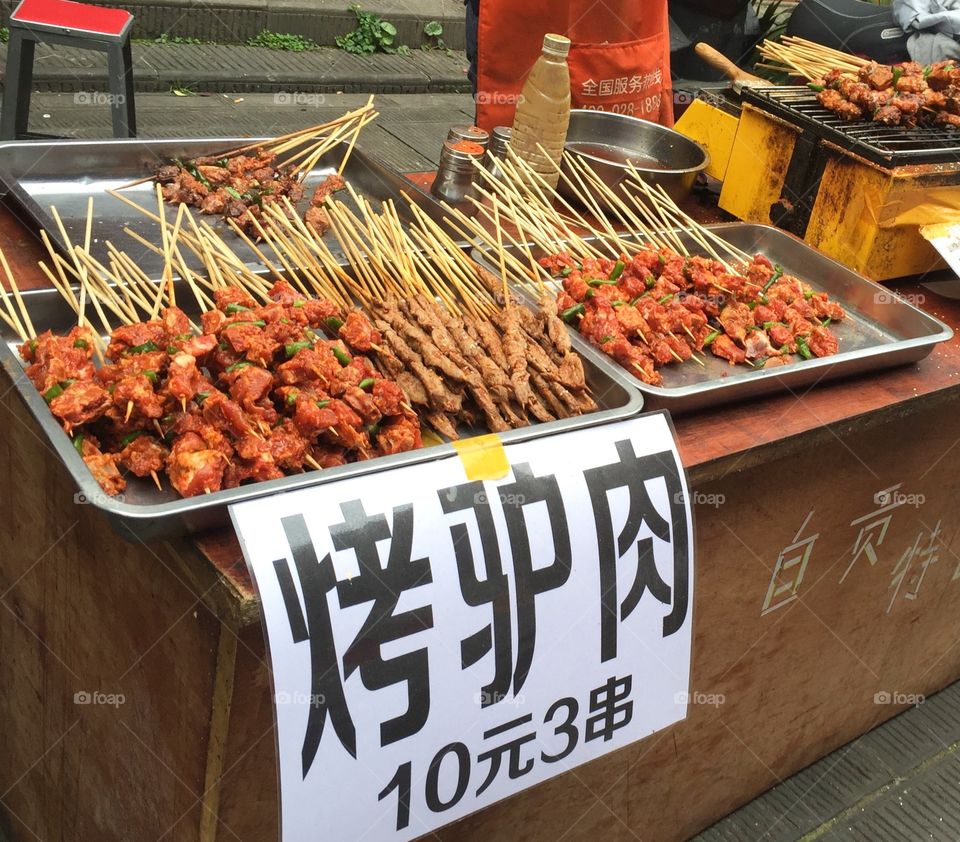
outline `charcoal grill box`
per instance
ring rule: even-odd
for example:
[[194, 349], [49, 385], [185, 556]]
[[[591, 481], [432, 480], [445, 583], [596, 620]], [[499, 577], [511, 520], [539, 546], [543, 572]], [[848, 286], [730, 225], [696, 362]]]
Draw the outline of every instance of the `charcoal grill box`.
[[846, 123], [820, 106], [813, 91], [806, 87], [744, 88], [741, 104], [713, 96], [699, 100], [677, 124], [678, 130], [705, 143], [718, 142], [710, 126], [728, 125], [739, 116], [732, 145], [728, 139], [716, 159], [727, 162], [722, 172], [712, 174], [723, 181], [719, 206], [741, 220], [775, 225], [787, 229], [834, 258], [877, 282], [927, 272], [944, 266], [937, 252], [921, 235], [920, 226], [960, 218], [960, 131], [944, 127], [888, 127], [869, 122]]

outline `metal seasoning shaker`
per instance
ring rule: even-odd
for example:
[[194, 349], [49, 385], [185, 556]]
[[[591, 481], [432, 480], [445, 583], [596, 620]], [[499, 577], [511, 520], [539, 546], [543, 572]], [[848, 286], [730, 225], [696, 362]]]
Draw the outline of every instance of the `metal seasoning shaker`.
[[507, 157], [507, 152], [512, 132], [512, 128], [505, 126], [498, 126], [493, 129], [489, 145], [487, 151], [487, 166], [493, 176], [500, 178], [504, 177], [503, 171], [499, 165], [498, 161]]
[[482, 160], [485, 151], [482, 146], [472, 141], [460, 141], [453, 143], [447, 141], [443, 146], [437, 175], [431, 188], [432, 195], [440, 201], [445, 201], [470, 216], [477, 210], [469, 200], [470, 197], [478, 198], [475, 188], [476, 169], [474, 161]]
[[455, 144], [461, 141], [468, 141], [477, 143], [486, 150], [490, 141], [490, 134], [486, 131], [476, 126], [458, 125], [454, 125], [448, 130], [447, 142]]

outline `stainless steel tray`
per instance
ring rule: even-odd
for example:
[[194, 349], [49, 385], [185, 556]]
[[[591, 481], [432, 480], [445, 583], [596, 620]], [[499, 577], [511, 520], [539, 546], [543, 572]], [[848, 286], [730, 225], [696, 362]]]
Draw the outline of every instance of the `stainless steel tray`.
[[[118, 498], [105, 495], [25, 372], [16, 349], [16, 340], [4, 326], [0, 343], [0, 362], [51, 445], [70, 472], [78, 488], [77, 500], [94, 506], [104, 512], [115, 531], [128, 540], [153, 541], [229, 524], [227, 508], [232, 503], [408, 465], [449, 457], [456, 452], [449, 443], [415, 451], [249, 485], [188, 499], [181, 498], [167, 486], [161, 493], [150, 481], [129, 476], [126, 491]], [[644, 405], [643, 397], [616, 363], [594, 353], [584, 354], [584, 369], [595, 399], [601, 409], [588, 415], [535, 425], [501, 434], [500, 438], [506, 444], [529, 440], [561, 432], [629, 418], [640, 413]], [[56, 333], [67, 332], [77, 319], [55, 290], [34, 290], [23, 293], [37, 331], [50, 329]], [[185, 303], [192, 299], [189, 290], [183, 288], [176, 297], [188, 315], [197, 316]]]
[[[778, 367], [767, 371], [732, 365], [708, 353], [702, 368], [691, 362], [662, 367], [663, 387], [646, 385], [624, 368], [623, 372], [647, 397], [647, 408], [666, 408], [675, 414], [702, 409], [782, 391], [788, 391], [831, 380], [871, 372], [921, 360], [929, 354], [937, 343], [949, 340], [954, 332], [946, 324], [822, 253], [795, 236], [771, 226], [747, 223], [724, 223], [708, 228], [744, 252], [763, 254], [816, 289], [827, 293], [845, 308], [848, 318], [831, 326], [840, 343], [840, 354]], [[500, 274], [497, 262], [491, 259], [488, 250], [477, 250], [473, 256], [494, 274]], [[584, 356], [586, 348], [600, 354], [571, 327], [575, 348]], [[691, 254], [703, 254], [702, 248], [687, 236], [682, 237]]]
[[[122, 139], [95, 141], [82, 140], [13, 142], [0, 144], [0, 180], [7, 192], [7, 202], [14, 212], [46, 230], [56, 246], [65, 252], [66, 246], [49, 209], [55, 206], [73, 243], [83, 243], [89, 197], [94, 197], [94, 216], [91, 253], [100, 260], [106, 256], [105, 240], [128, 253], [152, 279], [161, 277], [163, 259], [123, 232], [127, 226], [152, 243], [160, 242], [159, 225], [106, 192], [151, 174], [157, 166], [178, 157], [189, 158], [216, 153], [270, 138], [221, 137], [204, 139], [186, 138], [155, 140]], [[438, 203], [427, 193], [356, 146], [345, 168], [344, 176], [358, 193], [372, 201], [394, 199], [402, 219], [408, 222], [410, 213], [401, 191], [439, 222], [443, 213]], [[305, 211], [314, 186], [336, 170], [346, 149], [341, 145], [329, 151], [307, 177], [304, 198], [299, 207]], [[257, 272], [263, 267], [259, 260], [218, 216], [199, 216], [216, 228], [239, 256]], [[127, 197], [156, 213], [156, 202], [152, 181], [122, 191]], [[324, 237], [335, 256], [346, 262], [332, 233]], [[168, 218], [172, 221], [174, 210], [168, 205]], [[337, 196], [346, 200], [346, 192]]]

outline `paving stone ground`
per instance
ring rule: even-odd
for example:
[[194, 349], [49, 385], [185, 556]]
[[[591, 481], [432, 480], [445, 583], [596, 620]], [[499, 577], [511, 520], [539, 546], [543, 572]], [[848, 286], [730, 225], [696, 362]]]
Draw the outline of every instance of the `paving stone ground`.
[[[259, 92], [297, 91], [321, 93], [352, 92], [396, 93], [469, 92], [470, 88], [466, 75], [467, 61], [463, 52], [415, 49], [406, 54], [354, 55], [334, 47], [305, 52], [292, 52], [256, 47], [216, 44], [182, 45], [134, 43], [132, 49], [135, 86], [138, 92], [169, 92], [174, 85], [198, 91]], [[33, 89], [43, 91], [108, 91], [106, 53], [67, 47], [38, 44], [34, 64]], [[8, 45], [0, 43], [0, 70], [5, 70]]]
[[[166, 94], [137, 94], [137, 117], [139, 138], [202, 137], [250, 135], [274, 136], [326, 121], [366, 102], [367, 94], [214, 94], [182, 97]], [[376, 95], [375, 104], [381, 115], [377, 122], [366, 128], [359, 142], [363, 149], [380, 157], [395, 170], [403, 172], [424, 171], [436, 168], [442, 144], [451, 125], [472, 122], [474, 114], [473, 100], [468, 94], [446, 94], [392, 95]], [[66, 137], [88, 138], [105, 137], [111, 134], [109, 108], [98, 97], [77, 93], [38, 93], [33, 96], [29, 127], [31, 132]]]

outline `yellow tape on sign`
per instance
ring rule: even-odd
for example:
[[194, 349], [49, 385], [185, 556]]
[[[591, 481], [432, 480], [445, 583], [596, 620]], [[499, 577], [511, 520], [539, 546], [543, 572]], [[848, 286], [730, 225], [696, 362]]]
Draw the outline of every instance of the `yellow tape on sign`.
[[462, 462], [468, 479], [472, 481], [481, 480], [494, 480], [501, 479], [509, 473], [509, 463], [502, 442], [496, 434], [486, 435], [452, 443]]

